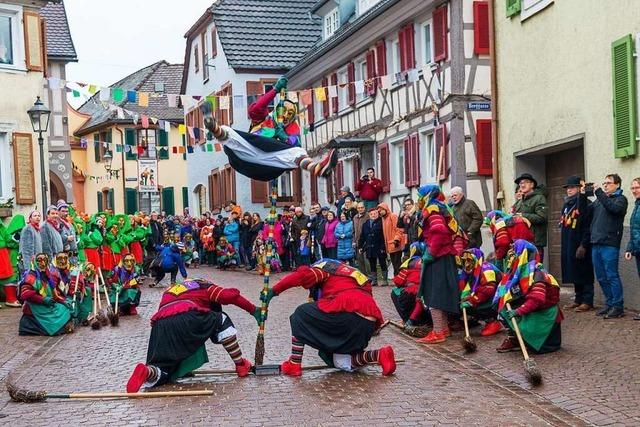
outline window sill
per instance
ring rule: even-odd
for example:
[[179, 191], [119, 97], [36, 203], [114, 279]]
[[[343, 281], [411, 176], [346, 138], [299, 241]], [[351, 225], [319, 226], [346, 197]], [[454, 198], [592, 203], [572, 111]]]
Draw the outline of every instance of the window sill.
[[363, 107], [370, 104], [374, 102], [374, 97], [369, 95], [365, 95], [367, 96], [362, 100], [357, 102], [355, 106], [356, 109]]
[[405, 196], [410, 194], [411, 193], [411, 189], [403, 186], [404, 187], [396, 188], [392, 188], [390, 192], [390, 196], [392, 197]]
[[2, 72], [6, 72], [12, 74], [25, 74], [29, 71], [26, 69], [24, 69], [4, 64], [0, 64], [0, 71]]

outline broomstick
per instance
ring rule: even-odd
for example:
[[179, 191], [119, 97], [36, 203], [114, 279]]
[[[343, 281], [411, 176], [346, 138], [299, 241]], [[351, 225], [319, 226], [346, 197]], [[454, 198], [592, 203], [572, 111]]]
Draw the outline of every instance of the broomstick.
[[[267, 242], [267, 248], [266, 261], [263, 274], [264, 274], [263, 281], [264, 285], [261, 293], [267, 296], [269, 289], [269, 282], [271, 267], [271, 259], [273, 255], [273, 246], [274, 224], [276, 216], [277, 188], [277, 180], [272, 181], [271, 203], [271, 207], [268, 219], [269, 227], [269, 232]], [[255, 365], [259, 366], [263, 364], [264, 356], [265, 352], [264, 339], [265, 322], [268, 310], [268, 303], [262, 300], [261, 307], [261, 320], [259, 324], [259, 329], [256, 341], [254, 359]]]
[[[236, 374], [236, 369], [219, 369], [217, 370], [199, 370], [191, 372], [191, 376], [210, 376], [219, 375]], [[302, 369], [304, 371], [314, 371], [330, 369], [337, 369], [325, 364], [320, 364], [318, 365], [313, 365], [303, 366]], [[406, 362], [405, 359], [396, 359], [396, 364], [403, 364]], [[255, 368], [251, 370], [255, 374]]]
[[80, 273], [81, 269], [79, 267], [76, 277], [73, 293], [72, 305], [72, 309], [74, 313], [76, 312], [76, 308], [77, 292], [79, 283]]
[[[93, 309], [92, 313], [88, 318], [90, 325], [93, 330], [97, 330], [101, 328], [101, 324], [98, 318], [98, 314], [97, 295], [95, 294], [99, 294], [99, 283], [95, 283], [92, 293], [93, 301]], [[97, 277], [95, 281], [97, 282]], [[98, 286], [98, 288], [95, 287]]]
[[413, 327], [412, 330], [408, 330], [404, 325], [398, 322], [392, 320], [388, 322], [395, 327], [399, 329], [407, 335], [419, 338], [425, 337], [428, 333], [428, 327], [423, 325]]
[[[522, 353], [524, 357], [524, 363], [525, 371], [528, 381], [534, 386], [539, 386], [542, 382], [542, 375], [534, 359], [530, 358], [524, 342], [518, 325], [514, 317], [511, 321], [519, 343]], [[511, 310], [511, 309], [510, 303], [506, 303], [507, 310]]]
[[466, 308], [463, 308], [463, 318], [465, 331], [465, 335], [462, 341], [462, 345], [466, 353], [471, 353], [477, 351], [477, 346], [475, 342], [470, 335], [469, 331], [467, 315]]
[[12, 401], [27, 403], [42, 402], [51, 399], [90, 399], [95, 400], [121, 398], [145, 398], [168, 397], [201, 396], [213, 395], [215, 391], [211, 390], [171, 391], [149, 392], [128, 393], [122, 392], [73, 393], [54, 393], [42, 390], [34, 391], [17, 388], [8, 378], [6, 387]]
[[[105, 299], [107, 306], [107, 317], [112, 327], [118, 326], [119, 320], [119, 316], [116, 314], [111, 306], [109, 299], [107, 290], [107, 286], [102, 275], [101, 270], [99, 270], [101, 280], [102, 280], [105, 297]], [[116, 299], [119, 294], [119, 292], [116, 292]]]
[[[98, 305], [98, 310], [97, 317], [99, 321], [102, 326], [106, 326], [109, 322], [108, 318], [103, 310], [102, 305], [100, 291], [100, 281], [99, 279], [103, 277], [102, 276], [101, 269], [99, 268], [98, 270], [99, 274], [97, 282], [97, 287], [96, 294]], [[104, 285], [104, 281], [102, 278], [102, 280]]]

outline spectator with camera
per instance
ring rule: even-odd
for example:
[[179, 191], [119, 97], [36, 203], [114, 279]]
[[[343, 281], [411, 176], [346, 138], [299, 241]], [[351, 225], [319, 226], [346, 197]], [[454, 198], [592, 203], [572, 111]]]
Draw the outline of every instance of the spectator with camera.
[[373, 168], [368, 168], [366, 174], [358, 182], [355, 187], [355, 189], [365, 206], [366, 210], [368, 211], [372, 208], [377, 208], [379, 196], [383, 191], [382, 181], [375, 177], [375, 172]]
[[622, 181], [618, 174], [613, 173], [606, 176], [601, 188], [597, 184], [593, 184], [596, 201], [592, 204], [593, 214], [590, 232], [591, 232], [592, 256], [595, 274], [606, 300], [606, 306], [596, 313], [606, 319], [620, 318], [624, 315], [623, 286], [620, 278], [618, 266], [620, 248], [623, 230], [623, 223], [628, 205], [627, 199], [622, 193], [621, 185]]

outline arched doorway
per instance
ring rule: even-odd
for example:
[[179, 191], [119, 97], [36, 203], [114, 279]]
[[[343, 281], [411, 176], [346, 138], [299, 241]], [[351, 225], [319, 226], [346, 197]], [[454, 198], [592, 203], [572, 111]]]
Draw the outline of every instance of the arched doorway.
[[207, 211], [207, 194], [206, 187], [202, 184], [198, 184], [194, 189], [194, 193], [196, 197], [197, 204], [196, 205], [197, 212], [194, 212], [193, 215], [197, 216], [201, 215]]
[[57, 204], [58, 200], [62, 200], [67, 201], [67, 192], [65, 187], [61, 179], [54, 173], [50, 171], [49, 175], [50, 183], [50, 204]]

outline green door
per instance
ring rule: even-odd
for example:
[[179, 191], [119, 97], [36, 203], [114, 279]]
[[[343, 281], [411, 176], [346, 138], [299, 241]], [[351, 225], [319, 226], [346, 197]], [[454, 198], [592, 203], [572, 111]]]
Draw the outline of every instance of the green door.
[[134, 214], [138, 209], [138, 197], [136, 189], [130, 188], [126, 188], [125, 193], [126, 191], [125, 198], [125, 214]]
[[175, 209], [174, 188], [172, 187], [166, 187], [162, 189], [162, 208], [166, 213], [168, 215], [175, 215]]

